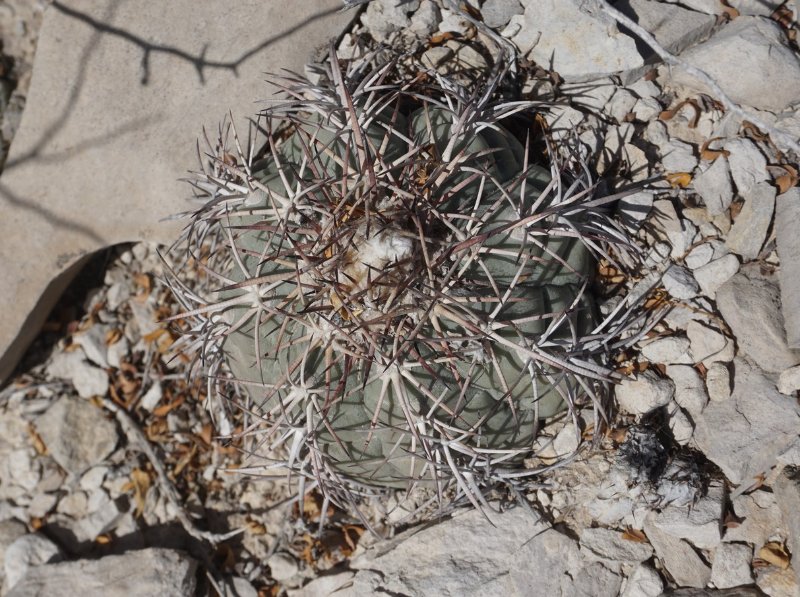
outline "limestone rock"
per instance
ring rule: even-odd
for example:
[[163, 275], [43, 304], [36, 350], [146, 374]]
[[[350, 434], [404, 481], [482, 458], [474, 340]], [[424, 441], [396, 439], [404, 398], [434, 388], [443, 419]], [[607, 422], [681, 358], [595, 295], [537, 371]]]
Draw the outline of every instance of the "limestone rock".
[[774, 466], [778, 457], [796, 441], [798, 425], [800, 425], [800, 405], [778, 392], [773, 383], [764, 373], [744, 359], [738, 358], [734, 360], [735, 379], [733, 393], [729, 399], [722, 402], [710, 402], [699, 417], [695, 419], [695, 440], [698, 446], [711, 461], [718, 465], [733, 484], [747, 486], [753, 483], [756, 476]]
[[782, 515], [783, 524], [787, 531], [789, 549], [792, 554], [792, 565], [799, 585], [800, 583], [800, 469], [796, 467], [786, 467], [773, 485], [776, 500]]
[[513, 16], [523, 14], [523, 7], [518, 0], [487, 0], [481, 8], [481, 14], [486, 25], [493, 28], [500, 29], [506, 26]]
[[780, 303], [779, 289], [775, 277], [761, 274], [757, 265], [744, 268], [721, 287], [716, 294], [718, 308], [723, 317], [732, 330], [740, 350], [756, 362], [764, 371], [778, 373], [800, 363], [800, 351], [792, 351], [787, 345]]
[[378, 42], [387, 42], [393, 33], [406, 29], [411, 25], [410, 13], [419, 8], [420, 0], [412, 0], [408, 2], [400, 2], [396, 0], [377, 0], [369, 3], [361, 18], [361, 22], [369, 31]]
[[24, 535], [17, 539], [6, 548], [3, 561], [5, 577], [5, 588], [15, 588], [30, 568], [39, 566], [60, 559], [62, 554], [58, 546], [45, 536], [39, 533]]
[[[584, 566], [577, 543], [533, 517], [522, 508], [515, 508], [501, 515], [492, 515], [494, 526], [485, 520], [480, 512], [473, 510], [418, 532], [406, 538], [367, 552], [351, 562], [351, 568], [358, 570], [353, 582], [353, 595], [385, 594], [430, 595], [484, 595], [501, 594], [509, 597], [529, 595], [532, 585], [544, 595], [559, 594], [580, 595], [584, 584], [591, 584], [591, 578], [583, 578], [579, 573]], [[621, 579], [597, 563], [594, 572], [599, 582], [620, 584]], [[594, 594], [617, 594], [603, 592]]]
[[341, 11], [341, 0], [313, 0], [261, 3], [256, 10], [250, 0], [199, 3], [194, 0], [147, 0], [125, 4], [112, 0], [71, 0], [51, 4], [44, 14], [25, 111], [2, 176], [0, 199], [0, 255], [16, 255], [14, 260], [5, 260], [0, 278], [0, 382], [7, 377], [62, 292], [90, 253], [118, 243], [142, 240], [171, 244], [181, 224], [164, 218], [191, 209], [191, 191], [181, 177], [197, 166], [196, 142], [205, 129], [213, 132], [231, 110], [241, 137], [247, 138], [248, 120], [259, 108], [255, 102], [270, 97], [275, 88], [265, 87], [263, 72], [301, 71], [311, 52], [338, 34], [353, 14]]
[[652, 513], [645, 519], [644, 530], [650, 542], [653, 546], [656, 554], [679, 586], [701, 588], [706, 586], [711, 576], [711, 570], [686, 541], [674, 537], [661, 530], [653, 524], [652, 519], [656, 514]]
[[776, 192], [775, 187], [763, 182], [755, 185], [745, 196], [744, 204], [728, 235], [726, 246], [733, 252], [741, 256], [746, 260], [753, 260], [758, 256], [767, 236], [768, 230], [772, 222], [775, 205]]
[[672, 53], [679, 53], [688, 47], [706, 38], [713, 28], [716, 21], [715, 17], [710, 15], [703, 15], [676, 5], [663, 3], [651, 0], [625, 0], [616, 7], [653, 35], [662, 46]]
[[795, 187], [776, 198], [776, 208], [775, 229], [778, 255], [780, 259], [779, 280], [781, 291], [781, 302], [788, 347], [800, 349], [800, 237], [797, 233], [796, 224], [800, 219], [800, 188]]
[[503, 33], [517, 45], [521, 53], [546, 68], [552, 68], [568, 81], [588, 81], [616, 73], [629, 71], [641, 67], [644, 63], [632, 38], [620, 32], [615, 22], [590, 3], [573, 0], [543, 0], [527, 4], [524, 14], [512, 17], [508, 26]]
[[653, 525], [673, 537], [686, 540], [695, 546], [702, 549], [712, 549], [718, 546], [721, 540], [722, 520], [722, 514], [725, 497], [725, 492], [723, 486], [717, 485], [709, 489], [708, 494], [693, 504], [686, 506], [669, 505], [651, 520]]
[[752, 547], [738, 543], [726, 543], [721, 545], [715, 550], [712, 568], [711, 581], [715, 587], [722, 589], [751, 584], [754, 580], [752, 573], [751, 564], [753, 553]]
[[624, 380], [616, 386], [616, 400], [621, 412], [629, 414], [644, 414], [669, 403], [675, 393], [675, 384], [669, 379], [660, 378], [650, 371], [645, 371], [636, 378], [629, 378]]
[[666, 368], [667, 375], [675, 383], [675, 401], [680, 407], [684, 409], [694, 418], [698, 416], [705, 407], [709, 400], [704, 382], [697, 370], [693, 367], [686, 365], [668, 365]]
[[41, 595], [80, 595], [84, 597], [128, 597], [132, 595], [151, 595], [178, 596], [194, 595], [196, 584], [195, 574], [197, 563], [183, 552], [159, 548], [150, 548], [118, 555], [107, 556], [97, 560], [81, 560], [45, 565], [30, 569], [6, 596], [9, 597], [33, 597]]
[[731, 183], [730, 169], [726, 158], [721, 156], [693, 178], [693, 187], [701, 197], [710, 215], [717, 215], [726, 211], [733, 200], [733, 189]]
[[738, 195], [744, 197], [754, 189], [758, 184], [769, 181], [769, 175], [766, 168], [767, 164], [765, 157], [753, 141], [743, 138], [735, 138], [724, 143], [724, 150], [728, 152], [727, 160], [730, 166], [730, 170]]
[[732, 505], [736, 516], [742, 520], [738, 525], [727, 529], [724, 538], [725, 542], [746, 542], [758, 549], [768, 541], [770, 537], [781, 532], [782, 528], [781, 513], [774, 493], [758, 490], [748, 494], [742, 494], [732, 500]]
[[670, 364], [687, 364], [695, 361], [689, 351], [690, 347], [690, 343], [689, 339], [683, 336], [668, 336], [657, 338], [642, 347], [642, 356], [651, 363]]
[[796, 366], [785, 370], [779, 375], [778, 388], [780, 392], [787, 395], [791, 395], [800, 389], [800, 366]]
[[81, 474], [93, 465], [101, 463], [114, 449], [118, 441], [117, 429], [114, 423], [105, 417], [102, 411], [85, 400], [68, 397], [62, 397], [43, 414], [36, 419], [35, 424], [37, 432], [55, 460], [63, 469], [75, 474]]
[[652, 567], [645, 565], [640, 565], [627, 578], [621, 597], [659, 597], [662, 593], [664, 587], [664, 583], [658, 573]]
[[693, 274], [705, 295], [712, 299], [716, 298], [716, 293], [719, 288], [734, 276], [739, 269], [740, 263], [737, 257], [731, 253], [718, 259], [712, 260], [707, 264], [696, 269]]
[[646, 543], [640, 543], [626, 540], [622, 533], [611, 529], [597, 528], [583, 529], [580, 538], [581, 550], [589, 560], [600, 558], [601, 561], [622, 562], [631, 562], [640, 563], [650, 558], [653, 553], [652, 547]]
[[665, 288], [670, 295], [676, 298], [683, 300], [694, 298], [700, 292], [700, 287], [691, 272], [686, 268], [673, 263], [665, 273], [662, 279]]
[[[763, 110], [780, 111], [797, 102], [800, 97], [800, 59], [787, 45], [783, 31], [777, 24], [765, 18], [745, 16], [740, 16], [718, 31], [707, 41], [683, 52], [681, 57], [694, 66], [707, 72], [734, 101]], [[711, 93], [703, 84], [679, 69], [675, 69], [673, 76], [674, 82], [702, 93]], [[734, 63], [737, 68], [729, 68]]]
[[696, 321], [691, 321], [687, 326], [686, 332], [691, 344], [691, 353], [695, 363], [702, 363], [707, 367], [716, 361], [728, 362], [732, 360], [734, 356], [734, 343], [719, 331]]

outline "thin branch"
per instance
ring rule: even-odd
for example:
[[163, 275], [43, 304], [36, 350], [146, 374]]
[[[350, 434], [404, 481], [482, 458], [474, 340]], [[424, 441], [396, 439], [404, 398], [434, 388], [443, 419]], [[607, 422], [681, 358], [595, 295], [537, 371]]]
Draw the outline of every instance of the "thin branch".
[[196, 539], [214, 544], [223, 542], [243, 532], [244, 528], [236, 529], [227, 533], [213, 533], [199, 529], [195, 524], [184, 508], [174, 485], [170, 480], [159, 457], [151, 444], [131, 416], [110, 399], [101, 397], [102, 406], [114, 415], [126, 436], [130, 445], [136, 448], [146, 456], [156, 473], [159, 489], [175, 509], [177, 519], [189, 535]]

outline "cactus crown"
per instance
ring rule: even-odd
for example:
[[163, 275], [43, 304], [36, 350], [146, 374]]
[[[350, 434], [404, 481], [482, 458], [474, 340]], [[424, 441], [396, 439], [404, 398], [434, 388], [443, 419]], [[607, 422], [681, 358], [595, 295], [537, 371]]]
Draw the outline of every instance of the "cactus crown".
[[611, 375], [601, 362], [621, 324], [598, 321], [588, 290], [595, 256], [626, 249], [625, 237], [599, 208], [587, 167], [561, 159], [550, 147], [546, 168], [534, 162], [528, 130], [538, 103], [497, 100], [500, 72], [489, 78], [484, 87], [472, 93], [437, 75], [403, 84], [389, 83], [392, 66], [342, 68], [333, 53], [326, 83], [315, 85], [296, 76], [281, 80], [285, 100], [261, 112], [257, 126], [268, 137], [263, 149], [243, 151], [235, 130], [225, 125], [204, 169], [193, 182], [205, 201], [184, 233], [194, 257], [219, 288], [203, 297], [172, 281], [194, 327], [184, 343], [198, 349], [212, 385], [221, 380], [220, 365], [225, 360], [249, 422], [247, 428], [305, 482], [317, 482], [326, 497], [346, 506], [376, 488], [429, 485], [441, 499], [449, 493], [481, 504], [485, 490], [498, 482], [515, 484], [539, 472], [519, 466], [531, 453], [541, 420], [582, 402], [595, 402], [597, 416], [604, 414], [603, 387]]

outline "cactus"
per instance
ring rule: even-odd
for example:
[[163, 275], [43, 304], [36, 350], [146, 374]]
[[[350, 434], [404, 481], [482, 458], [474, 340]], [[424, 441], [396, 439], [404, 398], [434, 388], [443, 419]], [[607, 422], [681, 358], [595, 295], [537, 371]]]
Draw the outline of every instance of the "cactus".
[[211, 387], [236, 387], [239, 407], [250, 417], [247, 428], [304, 481], [315, 480], [327, 498], [347, 507], [375, 489], [429, 486], [441, 497], [449, 491], [480, 505], [485, 491], [500, 482], [515, 485], [537, 472], [523, 469], [543, 420], [582, 403], [594, 403], [598, 418], [605, 413], [605, 387], [613, 376], [604, 364], [611, 339], [625, 327], [617, 320], [599, 322], [589, 289], [597, 255], [627, 251], [625, 236], [604, 213], [585, 165], [563, 161], [551, 146], [545, 164], [535, 163], [529, 131], [537, 103], [497, 100], [501, 72], [489, 78], [483, 88], [470, 92], [443, 78], [399, 84], [388, 83], [392, 66], [342, 68], [333, 54], [326, 83], [315, 85], [296, 76], [281, 81], [286, 100], [263, 111], [257, 124], [267, 137], [263, 150], [245, 150], [231, 125], [220, 128], [220, 139], [194, 184], [205, 201], [184, 233], [195, 259], [219, 288], [201, 297], [181, 284], [178, 270], [172, 283], [187, 311], [176, 317], [193, 322], [184, 344], [198, 350]]

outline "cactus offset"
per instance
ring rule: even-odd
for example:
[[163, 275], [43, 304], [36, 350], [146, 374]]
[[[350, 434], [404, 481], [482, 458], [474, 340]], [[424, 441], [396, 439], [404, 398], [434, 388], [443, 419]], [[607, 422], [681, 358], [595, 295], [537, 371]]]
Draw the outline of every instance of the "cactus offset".
[[202, 298], [175, 284], [187, 311], [179, 316], [194, 321], [192, 340], [214, 380], [223, 358], [242, 392], [253, 427], [272, 450], [285, 450], [287, 467], [317, 481], [328, 498], [352, 506], [354, 495], [375, 488], [403, 488], [427, 483], [442, 496], [447, 488], [477, 504], [492, 484], [523, 479], [536, 472], [523, 470], [542, 420], [582, 401], [593, 401], [599, 414], [610, 373], [602, 364], [609, 339], [620, 331], [607, 321], [598, 326], [588, 289], [595, 258], [610, 246], [625, 251], [625, 237], [597, 207], [587, 169], [563, 165], [552, 150], [546, 169], [532, 161], [529, 139], [512, 134], [537, 106], [530, 102], [503, 102], [495, 100], [499, 74], [473, 94], [440, 77], [433, 83], [388, 84], [391, 63], [372, 71], [344, 71], [333, 57], [327, 85], [314, 85], [298, 78], [282, 81], [287, 100], [264, 111], [259, 121], [269, 138], [262, 153], [228, 152], [223, 130], [210, 167], [194, 181], [207, 199], [184, 235], [200, 262], [203, 244], [213, 238], [206, 271], [221, 284], [218, 292]]

